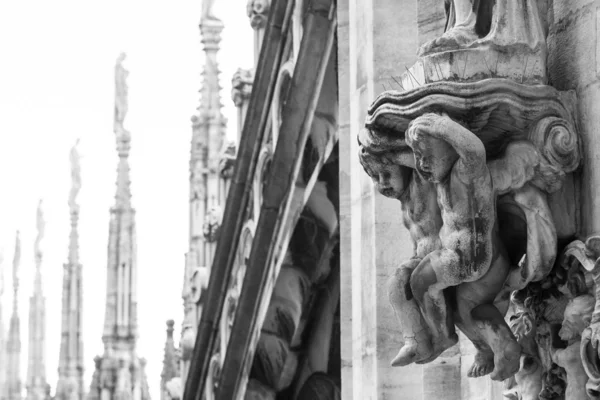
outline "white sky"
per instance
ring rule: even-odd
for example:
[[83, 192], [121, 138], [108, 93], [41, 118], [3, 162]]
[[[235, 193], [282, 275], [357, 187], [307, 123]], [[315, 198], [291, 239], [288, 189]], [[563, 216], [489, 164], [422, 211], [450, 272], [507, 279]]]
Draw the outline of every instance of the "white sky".
[[[89, 389], [94, 356], [102, 353], [101, 331], [103, 323], [109, 210], [114, 201], [117, 160], [113, 130], [114, 64], [120, 51], [128, 52], [125, 66], [129, 71], [129, 111], [124, 125], [132, 133], [131, 168], [133, 203], [137, 211], [139, 334], [138, 354], [147, 359], [147, 374], [153, 399], [158, 399], [167, 318], [175, 319], [178, 339], [183, 312], [181, 296], [185, 253], [188, 245], [188, 168], [191, 132], [190, 118], [198, 105], [202, 56], [198, 24], [202, 0], [110, 0], [99, 2], [75, 0], [24, 0], [0, 2], [0, 164], [0, 247], [4, 248], [5, 293], [2, 298], [4, 326], [7, 330], [12, 306], [11, 268], [16, 230], [21, 230], [22, 249], [19, 300], [20, 304], [22, 353], [21, 374], [25, 385], [27, 364], [28, 306], [33, 284], [36, 203], [42, 197], [46, 224], [45, 238], [42, 242], [44, 289], [47, 300], [47, 376], [54, 392], [57, 380], [63, 264], [67, 257], [69, 226], [68, 195], [70, 187], [69, 151], [77, 137], [81, 138], [82, 189], [78, 198], [80, 206], [80, 256], [83, 266], [84, 306], [85, 386]], [[220, 58], [222, 94], [229, 136], [235, 138], [236, 114], [230, 95], [231, 76], [238, 67], [251, 68], [253, 61], [253, 35], [246, 13], [246, 0], [222, 0], [215, 3], [215, 12], [225, 23]]]

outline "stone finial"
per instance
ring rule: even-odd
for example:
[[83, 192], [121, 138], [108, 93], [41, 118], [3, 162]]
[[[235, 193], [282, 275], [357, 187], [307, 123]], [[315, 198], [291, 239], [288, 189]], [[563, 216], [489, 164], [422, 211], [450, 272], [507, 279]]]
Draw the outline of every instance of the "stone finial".
[[247, 14], [250, 19], [250, 23], [253, 29], [260, 29], [265, 27], [268, 17], [270, 6], [270, 0], [249, 0], [247, 4]]

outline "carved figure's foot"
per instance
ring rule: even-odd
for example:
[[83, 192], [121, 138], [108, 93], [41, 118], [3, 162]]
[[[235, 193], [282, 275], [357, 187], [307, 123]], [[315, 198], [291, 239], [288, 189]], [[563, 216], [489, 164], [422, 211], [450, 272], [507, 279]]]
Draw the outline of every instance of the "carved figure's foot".
[[519, 371], [520, 366], [521, 346], [516, 341], [512, 340], [507, 342], [505, 346], [502, 347], [502, 352], [495, 354], [494, 361], [495, 367], [490, 376], [491, 380], [502, 381], [514, 375], [515, 373]]
[[421, 57], [428, 55], [452, 50], [456, 50], [467, 47], [479, 39], [479, 36], [474, 32], [474, 27], [461, 25], [462, 26], [456, 26], [446, 32], [440, 37], [430, 41], [421, 46], [418, 52], [418, 56]]
[[444, 352], [444, 351], [458, 343], [458, 335], [455, 333], [448, 337], [444, 337], [440, 336], [433, 339], [433, 351], [430, 357], [421, 360], [416, 362], [418, 364], [425, 364], [430, 362], [434, 360]]
[[486, 352], [478, 351], [475, 357], [474, 362], [468, 372], [468, 377], [481, 377], [486, 375], [490, 373], [494, 370], [494, 354], [491, 352]]
[[391, 363], [393, 367], [401, 366], [405, 366], [418, 361], [429, 358], [431, 357], [433, 350], [430, 343], [419, 343], [413, 339], [414, 340], [408, 339], [405, 343]]

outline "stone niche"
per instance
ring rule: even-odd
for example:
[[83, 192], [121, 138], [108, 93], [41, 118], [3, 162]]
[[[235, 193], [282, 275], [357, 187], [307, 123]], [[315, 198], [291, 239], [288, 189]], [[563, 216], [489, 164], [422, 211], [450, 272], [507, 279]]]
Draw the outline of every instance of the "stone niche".
[[[459, 331], [476, 349], [467, 373], [468, 377], [503, 382], [503, 396], [509, 399], [600, 399], [600, 237], [590, 233], [598, 226], [596, 189], [600, 184], [593, 168], [600, 152], [590, 113], [582, 113], [578, 107], [590, 108], [588, 88], [599, 81], [580, 83], [570, 74], [555, 72], [569, 63], [563, 56], [565, 51], [578, 54], [568, 23], [576, 28], [589, 6], [568, 7], [569, 1], [499, 0], [446, 0], [446, 32], [420, 45], [418, 61], [393, 81], [394, 90], [386, 90], [373, 101], [367, 112], [365, 125], [358, 135], [359, 161], [381, 195], [399, 200], [404, 223], [414, 243], [412, 254], [406, 254], [389, 280], [388, 295], [397, 320], [397, 334], [402, 337], [402, 346], [388, 360], [399, 369], [412, 364], [428, 364], [457, 348]], [[598, 39], [581, 38], [584, 44]], [[559, 49], [567, 43], [575, 49]]]

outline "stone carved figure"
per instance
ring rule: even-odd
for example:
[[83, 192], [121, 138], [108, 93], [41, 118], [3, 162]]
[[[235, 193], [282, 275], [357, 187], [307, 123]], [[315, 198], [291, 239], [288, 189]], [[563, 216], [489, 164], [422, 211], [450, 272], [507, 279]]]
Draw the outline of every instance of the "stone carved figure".
[[431, 356], [435, 357], [457, 342], [452, 311], [446, 305], [444, 289], [466, 283], [478, 281], [479, 290], [464, 285], [457, 294], [460, 298], [462, 292], [469, 292], [458, 305], [460, 319], [476, 329], [466, 333], [479, 349], [470, 375], [481, 376], [492, 372], [492, 379], [503, 380], [512, 375], [518, 370], [521, 349], [500, 312], [490, 301], [489, 293], [497, 292], [502, 286], [508, 271], [508, 265], [495, 230], [495, 196], [491, 174], [487, 166], [485, 149], [481, 140], [473, 133], [448, 117], [435, 114], [424, 114], [410, 123], [406, 135], [407, 144], [413, 149], [417, 172], [435, 184], [443, 225], [440, 234], [442, 248], [429, 253], [419, 264], [411, 276], [411, 289], [433, 336]]
[[413, 271], [425, 256], [440, 247], [439, 233], [442, 223], [434, 185], [414, 170], [414, 156], [409, 149], [377, 155], [368, 152], [362, 147], [360, 157], [361, 163], [365, 170], [372, 178], [378, 191], [386, 196], [400, 200], [404, 223], [409, 231], [414, 244], [414, 252], [413, 257], [402, 263], [388, 282], [388, 296], [400, 323], [403, 333], [404, 345], [392, 362], [392, 366], [402, 366], [429, 358], [431, 336], [421, 315], [419, 307], [410, 290], [410, 278]]
[[220, 226], [222, 215], [221, 206], [216, 205], [211, 207], [203, 225], [203, 234], [206, 241], [210, 243], [214, 242], [218, 239], [218, 235], [220, 230]]
[[79, 143], [79, 139], [78, 138], [75, 144], [71, 149], [70, 154], [71, 178], [72, 184], [69, 197], [69, 206], [71, 210], [77, 210], [76, 198], [81, 188], [81, 175], [80, 160], [80, 156], [77, 150], [77, 147]]
[[115, 132], [119, 132], [124, 129], [123, 124], [126, 115], [128, 111], [128, 89], [126, 81], [129, 72], [121, 65], [126, 58], [126, 53], [121, 53], [117, 59], [115, 67], [115, 101], [114, 120]]
[[[496, 370], [492, 376], [500, 381], [514, 374], [527, 359], [522, 357], [518, 342], [503, 318], [509, 306], [510, 293], [545, 279], [553, 267], [557, 249], [557, 234], [546, 195], [561, 188], [566, 175], [578, 167], [580, 159], [578, 138], [570, 121], [571, 115], [558, 92], [551, 87], [519, 84], [505, 79], [491, 79], [477, 82], [436, 82], [404, 92], [386, 91], [373, 102], [366, 120], [366, 129], [359, 134], [360, 161], [381, 194], [401, 200], [406, 223], [418, 249], [418, 237], [436, 236], [438, 244], [409, 260], [391, 279], [389, 291], [391, 303], [399, 320], [405, 345], [394, 360], [394, 365], [405, 365], [412, 362], [425, 363], [433, 360], [444, 348], [438, 338], [452, 337], [455, 324], [474, 344], [479, 352], [468, 376], [481, 376]], [[478, 260], [480, 264], [461, 263], [473, 276], [460, 271], [459, 279], [449, 280], [445, 268], [437, 268], [446, 282], [440, 285], [434, 269], [423, 277], [416, 273], [419, 264], [431, 263], [433, 255], [458, 248], [466, 260]], [[479, 254], [463, 244], [462, 248], [452, 241], [454, 229], [460, 231], [461, 223], [479, 234], [472, 243], [481, 243]], [[478, 165], [471, 174], [482, 181], [477, 184], [478, 193], [469, 192], [472, 179], [456, 179], [469, 168], [455, 166], [459, 164]], [[414, 187], [418, 178], [427, 183], [426, 176], [436, 191], [406, 191], [405, 187]], [[417, 219], [406, 211], [411, 201], [423, 209], [420, 223], [410, 227]], [[454, 203], [467, 208], [458, 213], [447, 203], [458, 198], [464, 199]], [[510, 361], [502, 359], [497, 366], [493, 356], [509, 351]], [[549, 357], [544, 350], [540, 360], [546, 374]], [[468, 211], [469, 203], [488, 206], [474, 212]], [[432, 301], [430, 288], [433, 284], [437, 298]], [[474, 150], [480, 157], [464, 157]], [[456, 149], [453, 140], [466, 147]], [[428, 228], [424, 236], [421, 226]], [[414, 135], [414, 130], [426, 133]]]
[[479, 47], [488, 45], [505, 47], [514, 47], [521, 51], [539, 52], [545, 50], [545, 37], [542, 30], [537, 3], [533, 0], [445, 0], [446, 3], [450, 3], [446, 31], [442, 36], [424, 44], [418, 54], [422, 56], [434, 53], [465, 48]]
[[259, 29], [263, 28], [266, 24], [270, 7], [270, 0], [248, 0], [247, 7], [247, 14], [250, 19], [250, 22], [253, 29]]
[[553, 349], [552, 356], [552, 360], [559, 366], [565, 369], [567, 385], [565, 395], [565, 400], [577, 400], [587, 398], [586, 391], [587, 376], [583, 367], [581, 356], [581, 334], [589, 325], [594, 307], [595, 301], [594, 297], [590, 295], [581, 295], [570, 300], [565, 310], [563, 322], [559, 334], [562, 340], [567, 342], [567, 347], [563, 348]]

